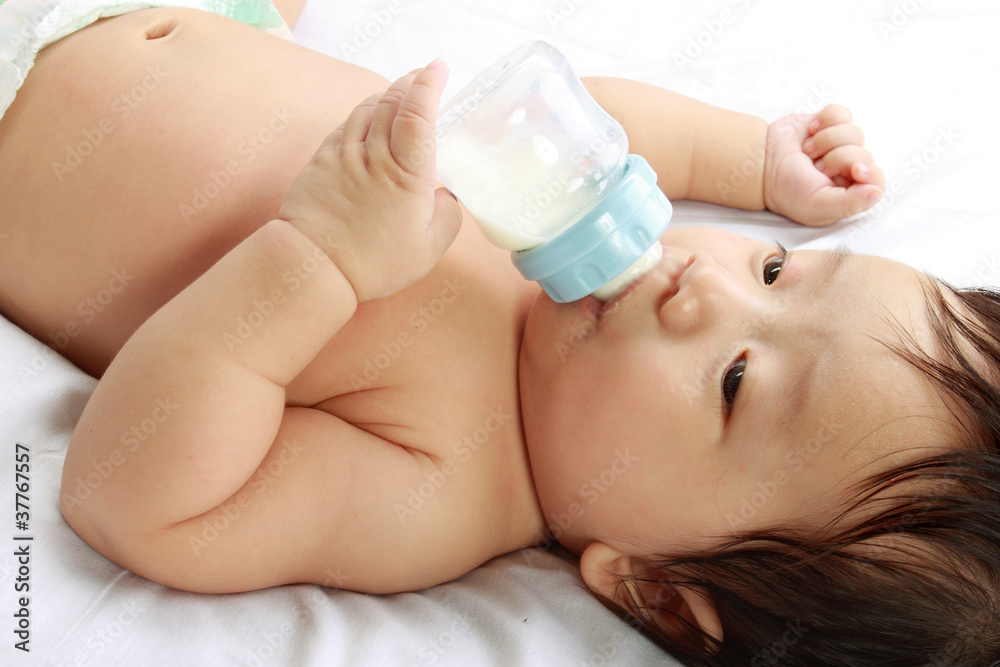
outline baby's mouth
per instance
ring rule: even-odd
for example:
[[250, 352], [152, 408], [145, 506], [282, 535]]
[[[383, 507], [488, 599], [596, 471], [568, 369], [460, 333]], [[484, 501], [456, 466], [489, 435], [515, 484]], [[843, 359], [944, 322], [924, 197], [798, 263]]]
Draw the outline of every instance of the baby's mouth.
[[678, 293], [680, 277], [693, 261], [693, 257], [664, 246], [664, 255], [660, 262], [647, 273], [638, 277], [621, 292], [604, 303], [591, 294], [578, 301], [579, 306], [590, 314], [598, 324], [608, 315], [615, 312], [627, 301], [633, 298], [637, 291], [652, 292], [649, 299], [656, 308], [656, 313], [668, 301]]
[[659, 264], [645, 274], [640, 276], [624, 290], [601, 306], [598, 314], [598, 320], [615, 311], [638, 290], [648, 290], [652, 290], [655, 295], [652, 299], [657, 311], [679, 292], [680, 284], [680, 278], [693, 261], [693, 256], [687, 256], [682, 252], [680, 257], [675, 250], [665, 246], [664, 255]]
[[600, 311], [598, 318], [600, 320], [609, 313], [613, 312], [618, 308], [621, 303], [634, 293], [636, 289], [649, 275], [649, 273], [641, 275], [637, 278], [627, 287], [621, 292], [604, 303]]

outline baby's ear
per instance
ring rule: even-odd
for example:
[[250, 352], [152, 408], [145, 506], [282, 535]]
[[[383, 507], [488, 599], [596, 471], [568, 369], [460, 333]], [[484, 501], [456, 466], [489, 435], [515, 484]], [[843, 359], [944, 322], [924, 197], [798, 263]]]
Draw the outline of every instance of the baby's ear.
[[[637, 602], [641, 601], [665, 634], [680, 644], [689, 644], [689, 635], [685, 630], [681, 618], [698, 627], [706, 634], [722, 642], [723, 628], [714, 602], [709, 594], [705, 591], [670, 584], [671, 577], [668, 572], [655, 570], [651, 572], [636, 558], [623, 554], [616, 549], [602, 542], [593, 542], [582, 553], [580, 563], [583, 580], [592, 591], [628, 611], [632, 611], [634, 604], [627, 595], [630, 588]], [[688, 647], [700, 651], [711, 647]], [[641, 575], [634, 580], [627, 581], [637, 575]]]

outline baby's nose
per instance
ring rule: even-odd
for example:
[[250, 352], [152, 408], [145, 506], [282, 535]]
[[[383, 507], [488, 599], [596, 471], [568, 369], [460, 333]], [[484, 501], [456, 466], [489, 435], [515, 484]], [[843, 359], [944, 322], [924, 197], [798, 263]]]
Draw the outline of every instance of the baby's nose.
[[747, 288], [728, 269], [720, 265], [709, 253], [695, 252], [687, 268], [678, 279], [676, 293], [664, 302], [660, 309], [659, 315], [662, 325], [669, 330], [679, 334], [692, 333], [702, 328], [745, 318], [752, 305], [752, 296]]

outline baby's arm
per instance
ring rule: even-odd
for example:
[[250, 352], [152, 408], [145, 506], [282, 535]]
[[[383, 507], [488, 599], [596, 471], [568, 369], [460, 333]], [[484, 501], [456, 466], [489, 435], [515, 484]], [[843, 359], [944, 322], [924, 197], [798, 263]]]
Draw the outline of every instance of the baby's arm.
[[658, 183], [670, 199], [691, 199], [751, 210], [769, 209], [806, 225], [828, 224], [866, 210], [880, 199], [884, 185], [884, 177], [864, 147], [863, 133], [851, 123], [850, 111], [833, 104], [816, 114], [793, 114], [770, 124], [754, 116], [726, 110], [645, 83], [605, 77], [592, 77], [582, 80], [596, 101], [621, 123], [629, 138], [630, 150], [646, 158], [658, 175]]
[[[73, 435], [64, 467], [60, 507], [71, 526], [101, 553], [139, 574], [172, 586], [210, 592], [236, 591], [302, 581], [343, 585], [372, 592], [418, 588], [456, 576], [483, 561], [483, 555], [453, 550], [434, 529], [453, 525], [456, 518], [424, 511], [402, 526], [392, 509], [393, 493], [423, 480], [433, 460], [360, 430], [319, 409], [285, 406], [285, 388], [352, 317], [358, 303], [400, 290], [429, 272], [459, 231], [461, 209], [447, 191], [435, 189], [432, 139], [438, 100], [447, 75], [441, 66], [412, 73], [361, 106], [327, 139], [293, 185], [277, 219], [260, 228], [145, 322], [121, 350], [99, 383]], [[108, 471], [96, 484], [94, 470]]]
[[750, 115], [725, 110], [652, 85], [623, 79], [603, 77], [588, 77], [583, 79], [585, 86], [598, 103], [622, 125], [628, 137], [630, 152], [642, 155], [657, 173], [659, 185], [669, 199], [689, 199], [723, 204], [736, 208], [759, 210], [765, 208], [760, 176], [735, 185], [722, 202], [715, 180], [725, 182], [733, 165], [739, 165], [748, 157], [762, 156], [768, 127], [764, 120]]

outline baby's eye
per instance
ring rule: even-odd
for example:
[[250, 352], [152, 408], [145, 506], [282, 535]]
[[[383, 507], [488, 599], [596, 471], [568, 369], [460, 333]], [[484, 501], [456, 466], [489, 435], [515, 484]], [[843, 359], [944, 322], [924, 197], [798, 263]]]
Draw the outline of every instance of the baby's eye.
[[777, 244], [778, 254], [767, 259], [764, 264], [764, 270], [763, 275], [765, 285], [771, 285], [777, 280], [778, 276], [783, 268], [786, 260], [787, 251], [781, 244]]
[[722, 384], [722, 394], [725, 406], [726, 415], [731, 411], [736, 398], [737, 392], [746, 368], [746, 361], [745, 357], [741, 357], [733, 365], [728, 368], [724, 374]]

